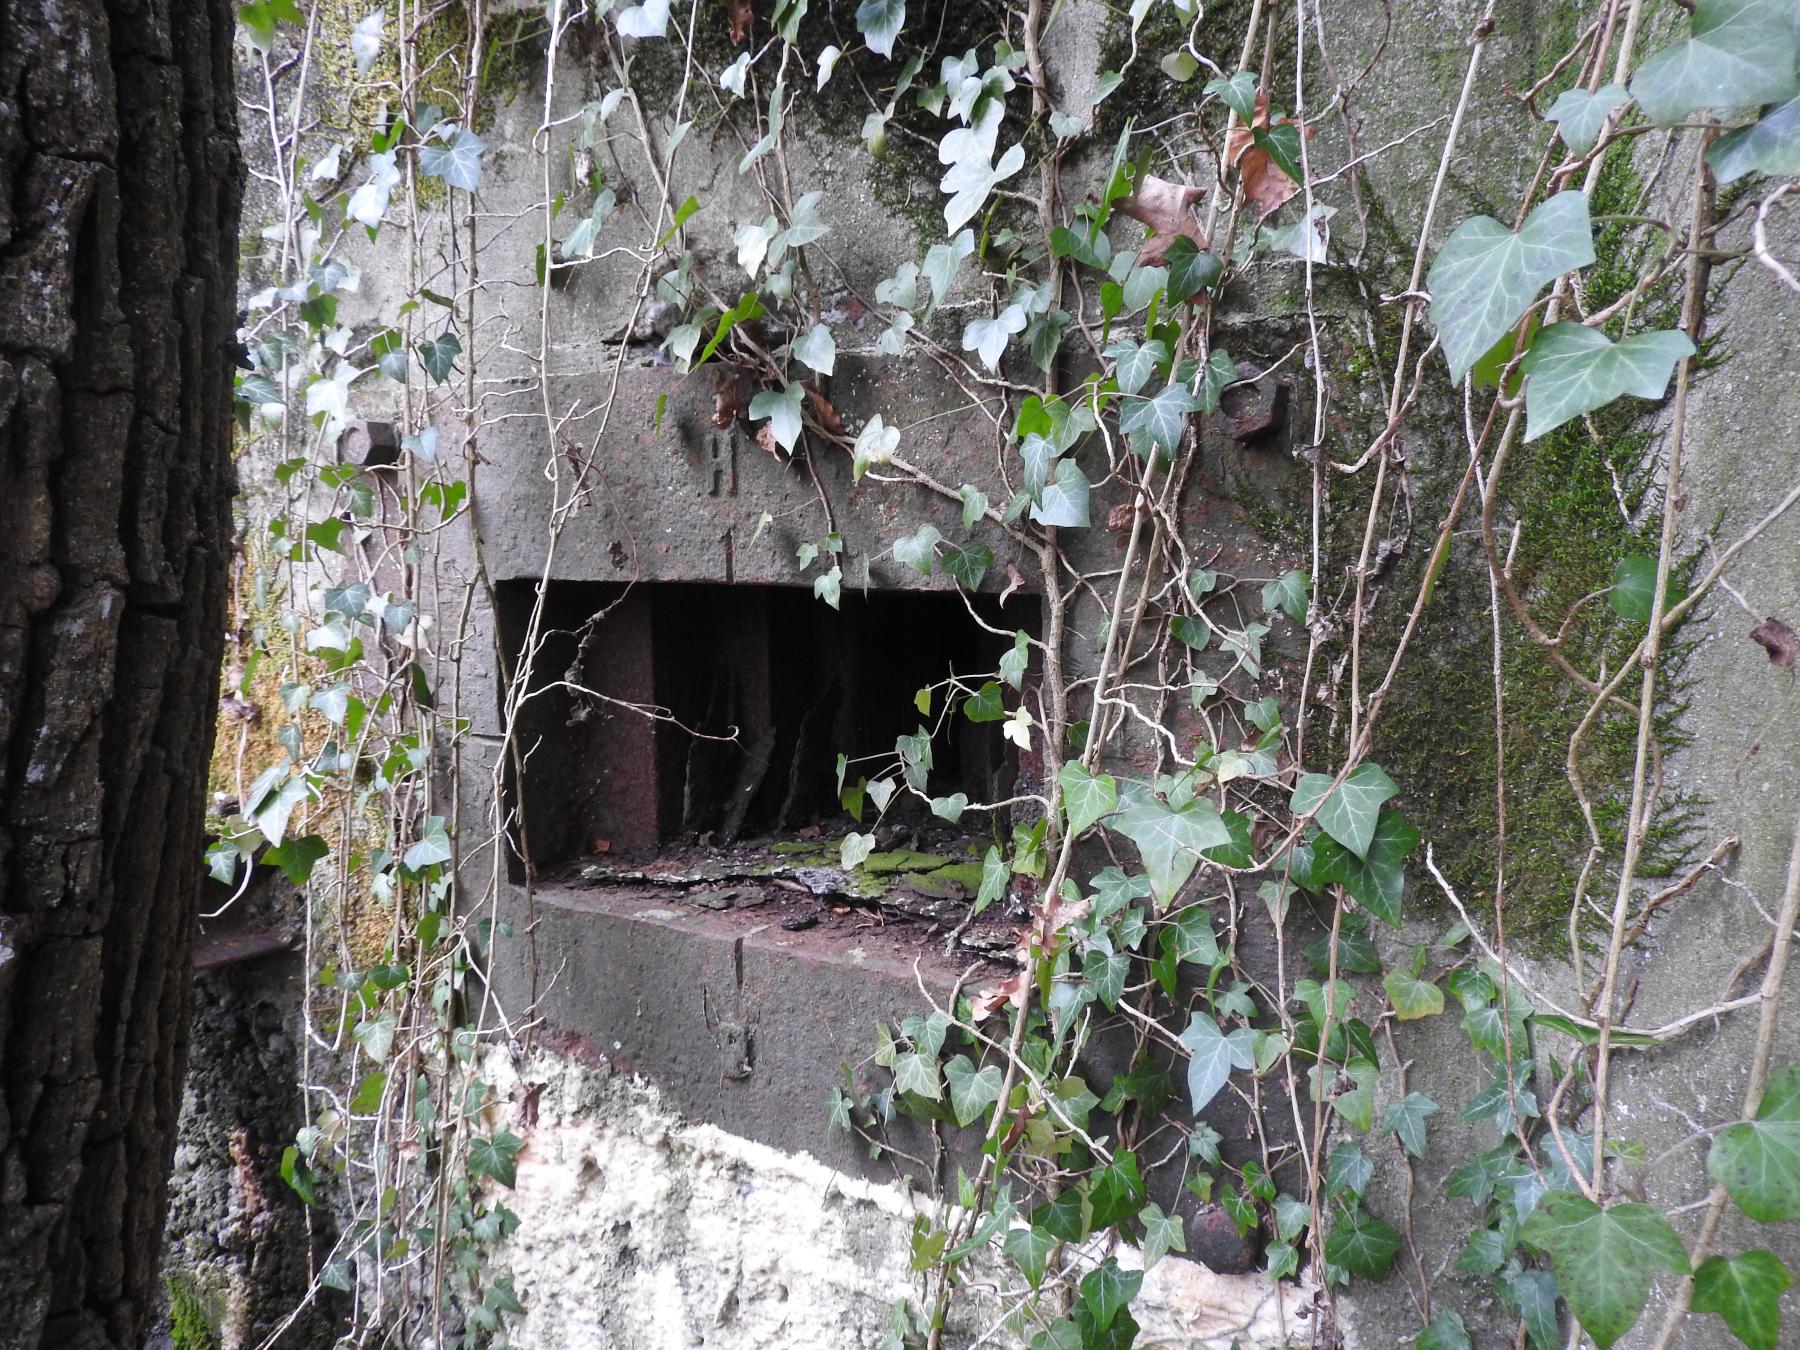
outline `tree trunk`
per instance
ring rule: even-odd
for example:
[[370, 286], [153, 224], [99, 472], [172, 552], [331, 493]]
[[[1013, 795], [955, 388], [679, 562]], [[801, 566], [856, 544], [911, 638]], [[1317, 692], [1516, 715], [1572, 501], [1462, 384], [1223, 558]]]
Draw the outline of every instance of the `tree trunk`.
[[0, 1347], [135, 1345], [154, 1309], [166, 1182], [182, 1085], [205, 791], [221, 652], [230, 533], [231, 342], [234, 331], [240, 179], [232, 72], [233, 14], [229, 0], [0, 0]]

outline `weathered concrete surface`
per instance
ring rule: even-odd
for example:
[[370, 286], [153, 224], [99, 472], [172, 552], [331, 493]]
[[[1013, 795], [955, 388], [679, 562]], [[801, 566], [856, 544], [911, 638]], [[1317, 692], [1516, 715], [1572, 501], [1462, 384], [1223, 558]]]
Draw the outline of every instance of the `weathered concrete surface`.
[[[930, 1212], [928, 1202], [901, 1187], [850, 1178], [800, 1152], [757, 1145], [710, 1126], [685, 1124], [643, 1081], [540, 1054], [519, 1065], [488, 1065], [501, 1097], [516, 1100], [536, 1086], [536, 1123], [517, 1162], [518, 1183], [506, 1201], [524, 1220], [502, 1255], [530, 1312], [512, 1341], [523, 1350], [667, 1350], [694, 1345], [786, 1350], [790, 1347], [878, 1347], [887, 1334], [893, 1302], [926, 1298], [922, 1277], [909, 1269], [913, 1216]], [[1268, 1350], [1307, 1340], [1311, 1291], [1247, 1276], [1221, 1276], [1176, 1257], [1166, 1257], [1149, 1272], [1133, 1312], [1145, 1329], [1140, 1343], [1214, 1350]], [[978, 1260], [963, 1294], [953, 1303], [952, 1343], [966, 1343], [990, 1331], [997, 1346], [1025, 1343], [1002, 1325], [1021, 1289], [1002, 1261]], [[1121, 1265], [1140, 1265], [1136, 1252], [1120, 1248]]]

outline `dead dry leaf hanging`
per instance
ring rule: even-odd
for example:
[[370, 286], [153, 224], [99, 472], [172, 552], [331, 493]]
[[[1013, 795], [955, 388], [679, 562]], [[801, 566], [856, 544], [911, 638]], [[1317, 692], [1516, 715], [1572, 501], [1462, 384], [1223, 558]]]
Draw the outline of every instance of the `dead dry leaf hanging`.
[[751, 0], [725, 0], [725, 6], [730, 20], [730, 40], [735, 45], [741, 45], [750, 35], [754, 17]]
[[1135, 193], [1117, 204], [1120, 212], [1142, 223], [1152, 231], [1139, 251], [1138, 264], [1145, 266], [1159, 265], [1164, 261], [1167, 248], [1179, 237], [1187, 236], [1200, 252], [1208, 251], [1208, 241], [1192, 216], [1191, 206], [1202, 194], [1202, 188], [1172, 182], [1152, 175], [1144, 175]]
[[[1297, 141], [1300, 134], [1309, 138], [1315, 133], [1310, 126], [1301, 127], [1284, 114], [1271, 120], [1267, 92], [1259, 90], [1255, 97], [1254, 116], [1250, 127], [1234, 124], [1226, 137], [1226, 163], [1237, 170], [1245, 199], [1256, 204], [1260, 217], [1265, 218], [1298, 193], [1300, 185], [1278, 162], [1271, 149], [1280, 154], [1280, 147], [1269, 138], [1281, 128], [1299, 128], [1282, 134]], [[1297, 150], [1288, 157], [1297, 161]], [[1288, 167], [1297, 169], [1297, 162]]]
[[1765, 649], [1771, 662], [1780, 669], [1794, 670], [1800, 654], [1800, 638], [1790, 626], [1781, 620], [1772, 616], [1765, 619], [1751, 630], [1750, 636]]

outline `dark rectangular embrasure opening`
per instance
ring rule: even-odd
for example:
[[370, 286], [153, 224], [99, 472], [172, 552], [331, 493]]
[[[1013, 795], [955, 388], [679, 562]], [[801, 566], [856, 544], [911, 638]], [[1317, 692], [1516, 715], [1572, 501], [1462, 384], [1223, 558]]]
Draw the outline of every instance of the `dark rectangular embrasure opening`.
[[[677, 844], [717, 844], [851, 826], [838, 795], [836, 762], [840, 752], [850, 758], [849, 782], [893, 765], [896, 739], [939, 724], [914, 703], [922, 687], [995, 671], [1016, 630], [1038, 631], [1036, 597], [962, 596], [953, 591], [854, 591], [846, 587], [836, 611], [801, 587], [661, 582], [632, 585], [562, 582], [547, 586], [531, 697], [519, 720], [524, 782], [508, 781], [509, 798], [523, 809], [523, 830], [513, 834], [542, 870], [605, 853], [619, 859], [647, 859]], [[974, 803], [1012, 796], [1018, 757], [996, 721], [976, 722], [958, 713], [937, 727], [926, 791], [936, 797], [962, 792]], [[535, 601], [535, 586], [521, 582], [499, 587], [501, 639], [517, 653]], [[887, 814], [890, 822], [929, 816], [923, 802], [898, 796]], [[941, 686], [932, 702], [934, 715], [944, 706]]]

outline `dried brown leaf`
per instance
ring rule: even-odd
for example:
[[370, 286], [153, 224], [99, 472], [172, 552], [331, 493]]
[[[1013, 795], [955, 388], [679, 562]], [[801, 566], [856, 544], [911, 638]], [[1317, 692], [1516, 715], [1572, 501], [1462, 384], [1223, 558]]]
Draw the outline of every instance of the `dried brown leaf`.
[[843, 425], [840, 415], [831, 403], [811, 386], [803, 385], [807, 399], [822, 430], [827, 434], [835, 437], [843, 435]]
[[714, 426], [724, 429], [733, 426], [746, 410], [746, 403], [742, 384], [735, 372], [727, 368], [722, 368], [715, 379], [713, 421]]
[[[1299, 186], [1280, 169], [1268, 153], [1255, 144], [1254, 132], [1271, 126], [1267, 91], [1259, 90], [1256, 96], [1253, 121], [1250, 128], [1235, 122], [1228, 134], [1226, 144], [1226, 162], [1237, 169], [1245, 200], [1256, 203], [1261, 216], [1266, 218], [1299, 191]], [[1302, 136], [1311, 139], [1315, 128], [1300, 123]], [[1291, 117], [1283, 116], [1275, 120], [1275, 125], [1292, 123]]]
[[1192, 216], [1191, 205], [1203, 195], [1201, 187], [1179, 184], [1148, 174], [1141, 181], [1136, 192], [1117, 204], [1120, 212], [1141, 222], [1152, 231], [1140, 249], [1138, 263], [1144, 266], [1160, 265], [1164, 260], [1166, 251], [1176, 238], [1186, 235], [1200, 251], [1207, 251], [1208, 241]]
[[750, 34], [754, 18], [753, 8], [750, 0], [725, 0], [725, 7], [730, 21], [730, 39], [733, 45], [741, 45]]
[[1750, 637], [1763, 647], [1774, 665], [1785, 670], [1794, 670], [1800, 654], [1800, 637], [1788, 624], [1770, 615], [1750, 631]]

